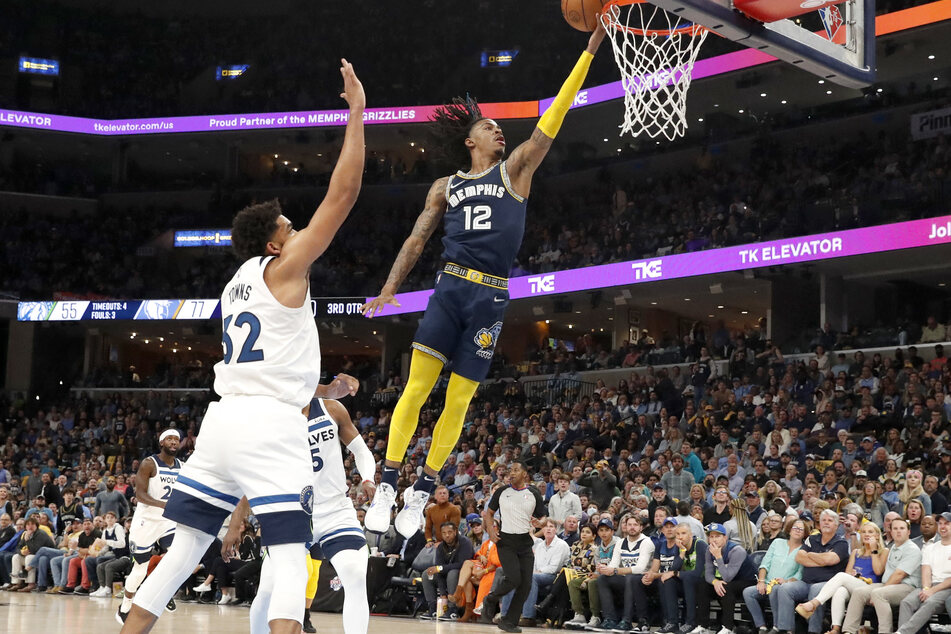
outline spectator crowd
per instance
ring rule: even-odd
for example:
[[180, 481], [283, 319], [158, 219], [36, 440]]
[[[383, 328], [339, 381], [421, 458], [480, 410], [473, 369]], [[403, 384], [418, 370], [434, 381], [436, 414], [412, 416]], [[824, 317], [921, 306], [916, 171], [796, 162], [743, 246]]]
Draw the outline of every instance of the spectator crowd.
[[[711, 608], [719, 612], [720, 631], [734, 631], [733, 610], [742, 603], [756, 628], [794, 631], [796, 612], [808, 620], [808, 632], [824, 632], [823, 617], [840, 631], [852, 633], [872, 613], [881, 632], [894, 631], [893, 618], [899, 616], [907, 634], [942, 610], [951, 590], [945, 550], [951, 547], [951, 423], [950, 369], [940, 343], [926, 362], [915, 348], [898, 349], [892, 357], [827, 352], [820, 346], [809, 359], [793, 361], [753, 354], [751, 365], [713, 364], [687, 385], [666, 369], [650, 369], [579, 398], [567, 383], [554, 402], [540, 403], [512, 389], [496, 396], [487, 389], [471, 405], [457, 449], [444, 468], [422, 531], [406, 542], [392, 531], [368, 535], [371, 548], [424, 578], [425, 613], [435, 618], [492, 618], [480, 613], [481, 601], [501, 575], [479, 511], [515, 461], [526, 466], [547, 505], [547, 520], [538, 527], [533, 590], [521, 616], [529, 623], [621, 630], [660, 625], [668, 632], [712, 631]], [[113, 397], [46, 404], [8, 402], [0, 469], [0, 566], [5, 582], [22, 590], [110, 594], [109, 583], [122, 573], [124, 521], [136, 503], [131, 480], [141, 459], [155, 451], [157, 431], [171, 425], [183, 431], [182, 458], [192, 450], [206, 403], [199, 399], [180, 402], [156, 393], [133, 397], [118, 391]], [[412, 486], [426, 458], [438, 410], [424, 409], [398, 487]], [[226, 571], [211, 558], [193, 586], [221, 591], [226, 603], [250, 598], [248, 585], [238, 592], [233, 570]], [[383, 457], [390, 411], [352, 411], [353, 419], [378, 459]], [[758, 345], [739, 332], [730, 343], [729, 355]], [[360, 510], [368, 503], [356, 477], [350, 495]], [[255, 549], [249, 541], [245, 565], [255, 564]], [[922, 337], [939, 330], [936, 322], [927, 322]]]

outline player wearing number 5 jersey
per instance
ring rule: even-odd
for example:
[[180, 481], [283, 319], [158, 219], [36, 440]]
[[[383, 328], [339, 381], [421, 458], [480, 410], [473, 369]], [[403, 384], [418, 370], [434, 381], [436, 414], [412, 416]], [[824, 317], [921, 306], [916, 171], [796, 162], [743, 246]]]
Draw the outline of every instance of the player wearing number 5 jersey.
[[[312, 462], [314, 493], [314, 524], [313, 541], [324, 557], [330, 561], [344, 588], [343, 617], [343, 634], [367, 634], [369, 611], [366, 582], [368, 559], [367, 543], [353, 503], [349, 497], [349, 479], [345, 470], [342, 449], [343, 444], [353, 454], [354, 462], [363, 482], [363, 488], [369, 497], [373, 494], [376, 465], [373, 455], [353, 423], [345, 407], [335, 400], [316, 397], [310, 403], [308, 415], [308, 442]], [[273, 566], [268, 557], [264, 559], [259, 588], [251, 608], [251, 634], [267, 634], [267, 624], [261, 617], [273, 597], [273, 582], [282, 572]], [[232, 517], [232, 522], [243, 517]]]
[[444, 264], [413, 342], [413, 352], [408, 382], [392, 416], [382, 481], [364, 521], [368, 530], [386, 531], [395, 499], [398, 470], [418, 423], [420, 411], [445, 364], [452, 364], [444, 410], [436, 424], [423, 475], [403, 494], [405, 505], [395, 520], [397, 530], [407, 538], [419, 530], [423, 511], [439, 471], [457, 442], [467, 408], [480, 382], [486, 377], [502, 327], [503, 315], [509, 301], [507, 277], [523, 237], [526, 202], [533, 174], [546, 155], [605, 35], [600, 26], [591, 36], [588, 46], [550, 107], [539, 120], [532, 136], [505, 159], [505, 139], [497, 122], [482, 116], [477, 104], [467, 97], [438, 110], [433, 123], [451, 153], [458, 153], [458, 163], [470, 162], [470, 170], [437, 180], [430, 189], [424, 209], [400, 251], [379, 296], [362, 307], [365, 315], [373, 317], [388, 304], [399, 305], [394, 296], [440, 221], [444, 217]]
[[311, 455], [307, 447], [307, 418], [301, 411], [311, 402], [320, 374], [318, 336], [310, 305], [309, 268], [325, 250], [357, 200], [364, 166], [364, 91], [350, 64], [342, 59], [343, 95], [350, 108], [343, 145], [325, 197], [306, 227], [296, 232], [276, 201], [251, 206], [236, 214], [232, 229], [233, 247], [243, 263], [221, 294], [223, 359], [215, 367], [215, 389], [222, 399], [208, 406], [193, 454], [182, 469], [163, 514], [178, 524], [172, 547], [138, 592], [122, 632], [148, 632], [167, 602], [191, 572], [241, 498], [246, 497], [261, 526], [261, 541], [278, 572], [266, 617], [271, 632], [300, 632], [307, 575], [302, 546], [311, 539], [311, 516], [314, 492]]

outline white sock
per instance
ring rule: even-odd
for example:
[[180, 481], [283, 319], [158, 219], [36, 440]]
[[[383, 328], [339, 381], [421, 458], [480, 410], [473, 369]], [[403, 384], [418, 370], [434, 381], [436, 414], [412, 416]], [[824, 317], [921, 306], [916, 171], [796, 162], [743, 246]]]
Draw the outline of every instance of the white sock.
[[133, 602], [133, 597], [124, 596], [120, 607], [120, 611], [124, 613], [128, 613], [131, 609]]
[[369, 620], [369, 608], [366, 587], [366, 574], [368, 562], [368, 548], [364, 546], [358, 550], [343, 550], [331, 557], [331, 562], [344, 588], [343, 621], [345, 634], [366, 634]]

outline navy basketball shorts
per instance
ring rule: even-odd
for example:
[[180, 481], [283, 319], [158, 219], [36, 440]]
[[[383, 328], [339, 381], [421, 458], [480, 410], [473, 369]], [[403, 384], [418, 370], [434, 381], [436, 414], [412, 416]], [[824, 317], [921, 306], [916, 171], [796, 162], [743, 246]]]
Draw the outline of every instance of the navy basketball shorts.
[[242, 496], [247, 496], [252, 511], [260, 523], [262, 544], [266, 546], [289, 543], [308, 543], [312, 535], [311, 517], [314, 497], [312, 460], [307, 440], [308, 421], [299, 407], [265, 396], [228, 396], [210, 404], [204, 418], [194, 453], [183, 466], [164, 510], [165, 518], [211, 535], [217, 535], [224, 521], [232, 512]]
[[435, 290], [428, 303], [426, 310], [415, 335], [412, 347], [435, 357], [446, 363], [451, 363], [451, 371], [465, 378], [478, 382], [485, 379], [489, 371], [497, 342], [500, 335], [505, 311], [509, 303], [509, 290], [492, 287], [462, 279], [442, 272], [437, 278]]

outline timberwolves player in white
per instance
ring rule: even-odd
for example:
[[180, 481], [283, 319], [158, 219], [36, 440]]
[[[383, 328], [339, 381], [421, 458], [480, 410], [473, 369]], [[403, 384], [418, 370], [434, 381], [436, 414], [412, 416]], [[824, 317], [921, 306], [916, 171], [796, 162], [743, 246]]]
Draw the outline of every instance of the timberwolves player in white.
[[[368, 497], [372, 497], [375, 487], [373, 482], [376, 468], [374, 457], [354, 425], [345, 407], [335, 400], [315, 397], [309, 406], [308, 421], [309, 450], [313, 461], [314, 507], [314, 543], [331, 563], [344, 588], [343, 624], [345, 634], [367, 634], [369, 608], [366, 587], [368, 552], [365, 536], [348, 493], [349, 481], [344, 467], [341, 443], [350, 451]], [[265, 558], [261, 573], [260, 587], [251, 608], [251, 634], [266, 634], [268, 630], [267, 614], [269, 605], [274, 599], [275, 578], [282, 573], [269, 558]], [[242, 503], [231, 518], [232, 526], [239, 526], [248, 507]], [[229, 531], [229, 537], [236, 540], [237, 534]], [[224, 550], [231, 546], [226, 537]], [[328, 388], [322, 385], [317, 394]], [[349, 393], [356, 393], [355, 385]]]
[[470, 169], [436, 181], [431, 187], [424, 208], [399, 253], [379, 296], [362, 307], [365, 315], [372, 317], [388, 304], [398, 305], [394, 296], [440, 221], [444, 219], [443, 257], [446, 261], [415, 336], [409, 378], [392, 416], [381, 485], [365, 518], [366, 528], [379, 532], [387, 530], [395, 501], [398, 470], [419, 422], [419, 414], [446, 363], [452, 366], [443, 411], [434, 428], [432, 442], [421, 478], [403, 493], [405, 505], [395, 519], [396, 529], [407, 539], [420, 529], [423, 511], [439, 471], [457, 443], [471, 398], [489, 370], [509, 298], [507, 277], [520, 246], [524, 230], [526, 203], [534, 173], [548, 152], [605, 35], [600, 25], [552, 104], [541, 117], [530, 139], [517, 147], [505, 161], [505, 139], [497, 122], [482, 116], [477, 104], [471, 99], [459, 100], [438, 110], [434, 118], [435, 132], [444, 138], [444, 147], [461, 166], [469, 162]]
[[354, 205], [360, 190], [365, 154], [363, 120], [366, 98], [361, 84], [348, 61], [342, 59], [343, 97], [349, 105], [349, 118], [342, 147], [326, 195], [307, 226], [296, 232], [276, 201], [253, 205], [236, 214], [232, 230], [233, 247], [243, 263], [221, 295], [223, 360], [216, 365], [215, 390], [222, 399], [209, 405], [194, 452], [182, 469], [163, 514], [178, 524], [171, 548], [137, 593], [122, 633], [149, 632], [164, 607], [193, 569], [243, 495], [261, 525], [261, 539], [277, 572], [267, 618], [271, 632], [296, 634], [301, 628], [307, 572], [302, 546], [312, 538], [313, 473], [311, 456], [307, 446], [307, 420], [302, 411], [312, 400], [321, 373], [317, 330], [310, 303], [309, 268], [327, 247]]
[[[180, 433], [174, 429], [167, 429], [159, 435], [160, 452], [143, 460], [136, 474], [134, 485], [137, 506], [133, 516], [129, 539], [129, 548], [134, 564], [125, 581], [125, 595], [115, 618], [122, 624], [132, 606], [132, 599], [138, 587], [146, 577], [148, 564], [155, 544], [167, 549], [172, 542], [176, 523], [163, 517], [163, 512], [182, 465], [176, 457], [180, 442]], [[175, 604], [171, 598], [168, 606], [171, 610]]]

